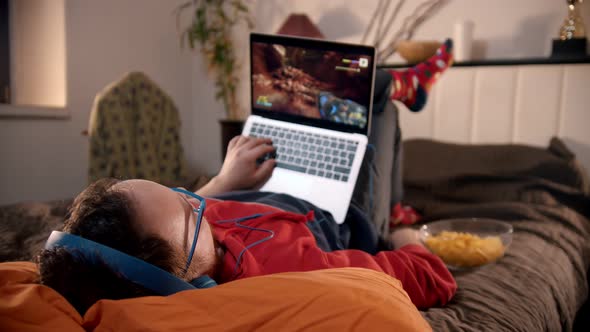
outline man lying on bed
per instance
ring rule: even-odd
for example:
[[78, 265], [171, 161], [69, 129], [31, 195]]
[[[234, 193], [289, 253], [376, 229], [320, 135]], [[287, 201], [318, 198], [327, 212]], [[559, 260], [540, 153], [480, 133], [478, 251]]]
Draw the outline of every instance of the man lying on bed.
[[[340, 267], [362, 267], [384, 272], [399, 279], [415, 305], [420, 309], [447, 303], [456, 292], [456, 283], [440, 259], [431, 254], [416, 241], [415, 234], [409, 230], [396, 231], [390, 239], [399, 250], [390, 250], [393, 246], [381, 243], [384, 227], [377, 228], [362, 210], [352, 204], [344, 224], [336, 224], [331, 215], [309, 203], [290, 196], [252, 191], [234, 192], [259, 187], [271, 174], [275, 164], [271, 158], [258, 166], [256, 159], [273, 150], [268, 140], [239, 137], [230, 142], [226, 159], [219, 174], [196, 194], [208, 197], [205, 204], [200, 196], [179, 189], [173, 190], [148, 181], [136, 180], [126, 181], [104, 180], [92, 185], [77, 197], [63, 230], [70, 235], [58, 234], [63, 238], [71, 238], [87, 247], [84, 252], [49, 241], [55, 246], [41, 253], [39, 259], [41, 282], [59, 291], [82, 313], [98, 299], [118, 299], [155, 294], [171, 294], [155, 287], [147, 288], [130, 281], [131, 274], [118, 268], [97, 249], [105, 245], [106, 254], [116, 248], [115, 257], [124, 256], [120, 251], [157, 266], [194, 285], [207, 285], [206, 275], [221, 283], [241, 278], [281, 272], [313, 270]], [[411, 110], [418, 113], [424, 106], [430, 89], [443, 72], [452, 64], [452, 40], [446, 40], [431, 58], [407, 70], [388, 70], [392, 81], [386, 80], [384, 97], [404, 103]], [[163, 271], [166, 281], [155, 277], [155, 286], [165, 285], [171, 276]], [[390, 134], [397, 128], [397, 124], [383, 129]], [[388, 181], [376, 181], [376, 186], [388, 185]]]
[[[101, 180], [87, 188], [76, 199], [64, 227], [65, 232], [102, 244], [155, 265], [188, 282], [206, 274], [219, 283], [248, 277], [281, 272], [314, 270], [339, 267], [360, 267], [381, 271], [399, 279], [413, 302], [419, 309], [448, 303], [456, 291], [456, 283], [440, 259], [430, 253], [418, 243], [413, 232], [399, 232], [392, 235], [397, 250], [381, 251], [373, 255], [363, 251], [344, 248], [340, 236], [344, 233], [330, 215], [308, 203], [289, 196], [256, 192], [240, 192], [228, 195], [231, 200], [206, 199], [206, 208], [200, 223], [195, 212], [202, 204], [193, 193], [175, 191], [153, 182], [142, 180]], [[157, 294], [125, 279], [102, 262], [70, 248], [57, 246], [40, 254], [39, 259], [41, 282], [55, 289], [65, 297], [83, 314], [98, 299], [118, 299]], [[219, 174], [196, 194], [207, 197], [242, 189], [256, 187], [270, 177], [276, 163], [272, 158], [259, 165], [255, 161], [273, 149], [269, 140], [238, 136], [230, 142], [226, 159]], [[370, 224], [361, 213], [348, 217], [344, 225], [355, 223]], [[351, 234], [362, 240], [363, 234]], [[190, 252], [195, 238], [196, 249]], [[240, 203], [236, 199], [250, 201]]]

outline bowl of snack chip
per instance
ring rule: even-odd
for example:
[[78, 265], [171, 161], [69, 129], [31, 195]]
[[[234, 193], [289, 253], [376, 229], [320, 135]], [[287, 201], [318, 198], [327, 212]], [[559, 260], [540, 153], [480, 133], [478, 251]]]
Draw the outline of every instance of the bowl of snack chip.
[[478, 267], [494, 262], [504, 256], [512, 240], [513, 228], [510, 224], [499, 220], [480, 218], [463, 218], [461, 219], [448, 219], [432, 222], [424, 225], [420, 228], [419, 235], [420, 241], [433, 253], [441, 258], [448, 268], [455, 270]]

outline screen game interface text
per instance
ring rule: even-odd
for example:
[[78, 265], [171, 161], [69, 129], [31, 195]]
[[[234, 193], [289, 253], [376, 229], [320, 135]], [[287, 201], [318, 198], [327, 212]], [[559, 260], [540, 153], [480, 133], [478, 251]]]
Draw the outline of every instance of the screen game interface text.
[[372, 60], [370, 56], [355, 54], [346, 54], [338, 52], [303, 48], [263, 43], [252, 43], [252, 101], [255, 108], [276, 112], [280, 112], [365, 128], [367, 124], [371, 85]]

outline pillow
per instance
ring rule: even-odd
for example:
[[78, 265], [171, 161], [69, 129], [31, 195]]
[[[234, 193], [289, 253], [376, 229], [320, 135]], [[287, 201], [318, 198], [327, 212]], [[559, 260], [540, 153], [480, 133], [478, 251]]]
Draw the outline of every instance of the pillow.
[[2, 330], [35, 331], [59, 330], [64, 331], [118, 330], [127, 331], [159, 331], [188, 330], [211, 331], [243, 331], [314, 330], [321, 331], [378, 330], [409, 331], [431, 331], [431, 329], [411, 302], [398, 280], [376, 271], [356, 268], [331, 269], [318, 271], [286, 273], [243, 279], [228, 283], [209, 289], [185, 291], [167, 297], [155, 296], [121, 300], [102, 300], [95, 303], [82, 318], [66, 300], [50, 288], [34, 283], [38, 276], [35, 264], [28, 262], [0, 263], [0, 326]]

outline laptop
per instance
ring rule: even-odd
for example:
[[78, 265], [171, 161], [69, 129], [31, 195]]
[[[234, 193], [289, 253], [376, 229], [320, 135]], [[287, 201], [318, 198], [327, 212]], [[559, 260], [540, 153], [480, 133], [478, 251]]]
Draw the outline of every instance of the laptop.
[[343, 223], [348, 209], [367, 145], [370, 127], [375, 70], [375, 50], [370, 46], [347, 44], [315, 39], [252, 33], [250, 39], [251, 113], [244, 126], [242, 134], [247, 136], [272, 138], [276, 151], [277, 166], [271, 177], [260, 190], [287, 194], [306, 200], [331, 213], [337, 223]]

